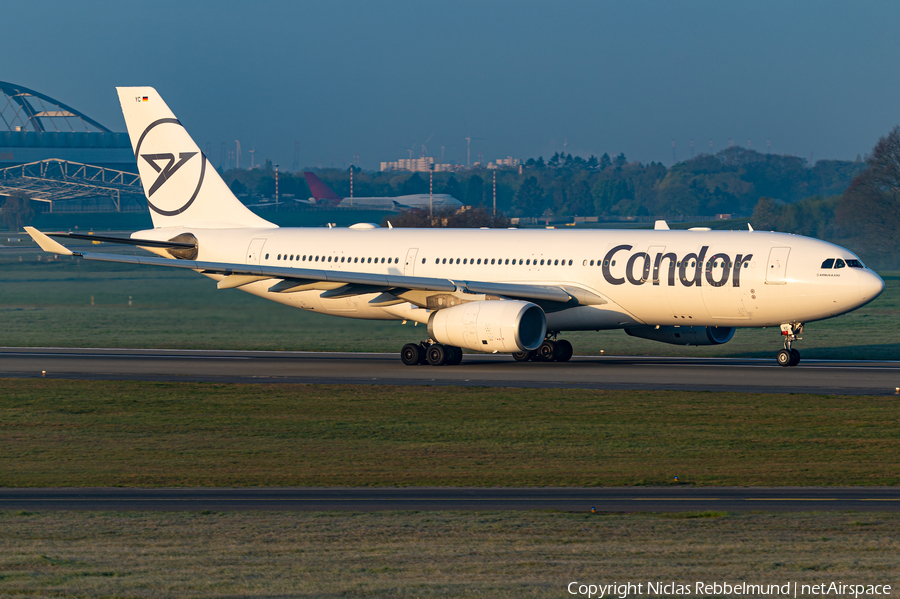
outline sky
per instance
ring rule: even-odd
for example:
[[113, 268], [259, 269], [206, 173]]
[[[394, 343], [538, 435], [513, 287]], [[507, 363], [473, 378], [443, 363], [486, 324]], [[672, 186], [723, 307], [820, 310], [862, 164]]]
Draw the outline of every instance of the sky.
[[290, 170], [298, 146], [300, 167], [346, 168], [356, 160], [363, 169], [379, 169], [379, 162], [426, 155], [466, 164], [466, 136], [471, 138], [471, 159], [545, 157], [563, 151], [582, 156], [625, 153], [629, 160], [670, 164], [699, 152], [720, 151], [731, 144], [810, 159], [856, 159], [900, 121], [900, 3], [819, 1], [687, 2], [377, 1], [252, 1], [52, 2], [35, 0], [4, 6], [3, 60], [0, 79], [28, 87], [64, 102], [118, 132], [125, 129], [114, 87], [146, 84], [155, 87], [201, 148], [209, 144], [212, 163], [220, 164], [221, 143], [242, 145], [242, 166], [249, 166], [252, 147], [257, 164], [267, 158]]

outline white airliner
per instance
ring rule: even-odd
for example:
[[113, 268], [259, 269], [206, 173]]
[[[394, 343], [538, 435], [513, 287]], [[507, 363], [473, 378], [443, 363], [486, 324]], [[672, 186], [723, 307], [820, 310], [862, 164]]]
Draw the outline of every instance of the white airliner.
[[337, 194], [312, 172], [303, 172], [312, 195], [307, 203], [319, 206], [325, 206], [345, 208], [371, 208], [385, 210], [419, 209], [424, 210], [454, 208], [458, 208], [463, 205], [460, 201], [448, 194], [416, 194], [388, 197], [344, 197]]
[[280, 228], [253, 213], [236, 199], [153, 87], [117, 88], [155, 228], [122, 239], [61, 233], [54, 236], [126, 243], [147, 249], [159, 258], [72, 251], [32, 227], [26, 229], [44, 250], [93, 260], [187, 268], [215, 280], [219, 289], [236, 288], [292, 307], [348, 318], [413, 321], [426, 324], [430, 339], [405, 345], [400, 354], [404, 364], [459, 364], [463, 348], [475, 351], [512, 353], [517, 360], [569, 360], [572, 344], [557, 337], [562, 331], [624, 329], [629, 335], [679, 345], [715, 345], [729, 341], [738, 327], [779, 327], [784, 341], [776, 360], [783, 366], [797, 365], [801, 356], [792, 346], [806, 323], [840, 315], [874, 300], [885, 288], [882, 279], [849, 251], [832, 243], [795, 235], [755, 231], [669, 230], [661, 220], [655, 230], [572, 230], [405, 229], [359, 224], [346, 229]]

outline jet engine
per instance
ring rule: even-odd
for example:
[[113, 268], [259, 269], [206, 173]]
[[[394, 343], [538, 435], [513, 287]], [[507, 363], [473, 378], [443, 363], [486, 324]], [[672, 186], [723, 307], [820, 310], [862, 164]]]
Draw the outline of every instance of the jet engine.
[[630, 336], [676, 345], [686, 345], [698, 346], [723, 344], [731, 340], [735, 331], [735, 327], [669, 326], [643, 326], [639, 327], [626, 328], [625, 332]]
[[427, 327], [431, 338], [440, 343], [464, 348], [476, 351], [512, 353], [537, 349], [544, 340], [546, 333], [546, 316], [540, 307], [532, 303], [515, 300], [485, 300], [466, 303], [435, 311], [430, 315]]

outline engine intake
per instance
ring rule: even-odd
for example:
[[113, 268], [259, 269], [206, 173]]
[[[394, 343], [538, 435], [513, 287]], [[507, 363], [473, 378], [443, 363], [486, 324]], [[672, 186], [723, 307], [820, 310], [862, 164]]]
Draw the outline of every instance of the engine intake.
[[544, 340], [546, 333], [546, 316], [541, 308], [532, 303], [515, 300], [491, 300], [471, 302], [435, 311], [429, 316], [428, 331], [432, 339], [440, 343], [461, 347], [475, 351], [512, 353], [537, 349]]
[[641, 326], [643, 327], [626, 328], [625, 332], [630, 336], [676, 345], [686, 345], [698, 346], [723, 344], [731, 340], [735, 331], [735, 327], [667, 326]]

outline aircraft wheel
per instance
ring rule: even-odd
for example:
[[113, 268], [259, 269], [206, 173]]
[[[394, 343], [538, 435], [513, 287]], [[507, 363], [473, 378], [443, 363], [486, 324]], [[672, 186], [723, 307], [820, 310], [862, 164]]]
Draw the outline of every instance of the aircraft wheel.
[[776, 355], [776, 360], [779, 365], [784, 367], [791, 366], [794, 358], [791, 351], [786, 349], [781, 349]]
[[537, 356], [540, 361], [555, 361], [557, 354], [557, 343], [548, 339], [541, 344], [536, 351]]
[[512, 355], [515, 360], [521, 362], [526, 362], [530, 360], [536, 355], [534, 349], [529, 351], [515, 352]]
[[557, 350], [556, 361], [561, 362], [566, 362], [570, 360], [573, 354], [573, 347], [571, 343], [566, 340], [559, 340], [556, 342]]
[[445, 348], [449, 351], [449, 355], [446, 364], [451, 365], [457, 365], [461, 363], [463, 357], [463, 353], [461, 348], [453, 346], [448, 346]]
[[799, 364], [801, 358], [800, 353], [798, 350], [792, 348], [790, 351], [792, 356], [792, 359], [789, 365], [791, 366], [795, 366]]
[[434, 366], [440, 366], [446, 364], [448, 359], [448, 352], [446, 347], [440, 344], [432, 344], [427, 351], [426, 358], [429, 365]]
[[418, 344], [410, 343], [403, 346], [401, 350], [401, 360], [406, 366], [418, 365], [423, 356], [422, 347]]

